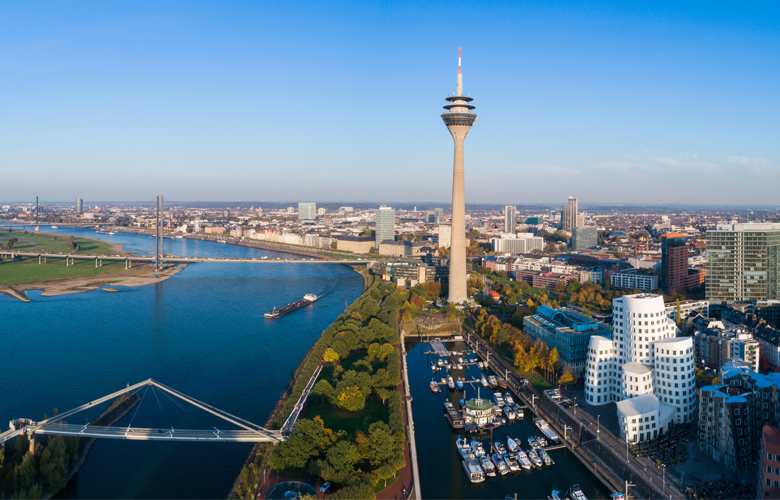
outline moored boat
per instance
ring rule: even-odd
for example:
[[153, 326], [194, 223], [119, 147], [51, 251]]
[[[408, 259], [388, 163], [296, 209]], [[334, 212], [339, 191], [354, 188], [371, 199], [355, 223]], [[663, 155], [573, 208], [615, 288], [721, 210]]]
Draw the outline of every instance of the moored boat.
[[489, 383], [487, 377], [483, 374], [482, 373], [480, 380], [481, 383], [484, 388], [488, 388], [489, 387]]
[[505, 461], [509, 467], [511, 471], [520, 471], [521, 467], [514, 455], [510, 454], [508, 454], [503, 457]]
[[447, 383], [450, 390], [455, 390], [455, 384], [452, 376], [448, 375], [447, 378]]
[[484, 368], [484, 364], [483, 361], [479, 360], [477, 363], [478, 368], [482, 369]]
[[565, 499], [561, 498], [561, 492], [557, 490], [552, 490], [552, 497], [551, 495], [552, 500], [563, 500]]
[[506, 453], [506, 449], [503, 444], [499, 442], [495, 442], [494, 445], [495, 452], [501, 455], [505, 455]]
[[579, 485], [577, 484], [573, 484], [570, 488], [570, 489], [569, 493], [572, 500], [587, 500], [587, 498], [582, 491]]
[[463, 390], [464, 386], [462, 377], [458, 377], [456, 381], [456, 388], [459, 390]]
[[470, 482], [475, 483], [479, 483], [485, 481], [485, 476], [484, 472], [482, 468], [477, 461], [472, 459], [468, 459], [463, 461], [463, 467]]
[[511, 471], [499, 454], [495, 454], [492, 456], [492, 460], [497, 468], [499, 473], [502, 475], [505, 475]]
[[472, 440], [470, 444], [472, 451], [477, 458], [480, 458], [486, 455], [483, 445], [478, 441], [474, 440]]
[[544, 449], [541, 448], [536, 451], [546, 466], [554, 465], [553, 461], [549, 455]]
[[482, 456], [480, 459], [482, 468], [487, 476], [492, 477], [496, 477], [496, 468], [490, 458], [486, 456]]
[[537, 454], [535, 450], [532, 449], [527, 452], [528, 457], [531, 461], [536, 467], [541, 467], [543, 463], [542, 461]]
[[514, 413], [513, 409], [508, 406], [503, 407], [503, 412], [506, 418], [511, 421], [515, 420], [516, 416], [515, 411]]
[[488, 378], [488, 383], [489, 381], [490, 386], [495, 388], [498, 385], [496, 377], [492, 375], [491, 374]]
[[514, 452], [513, 453], [517, 451], [519, 447], [517, 442], [509, 436], [507, 439], [507, 444], [510, 452]]
[[523, 468], [528, 470], [531, 469], [532, 465], [531, 461], [529, 460], [527, 455], [522, 449], [518, 449], [518, 451], [516, 454], [518, 460], [520, 464]]
[[508, 392], [504, 394], [503, 398], [506, 405], [511, 407], [515, 406], [515, 403], [511, 395]]
[[438, 385], [435, 381], [432, 380], [430, 383], [430, 389], [432, 393], [439, 393], [440, 391], [440, 389]]
[[459, 453], [464, 459], [470, 459], [475, 458], [471, 447], [469, 444], [467, 439], [460, 437], [456, 439], [456, 446]]

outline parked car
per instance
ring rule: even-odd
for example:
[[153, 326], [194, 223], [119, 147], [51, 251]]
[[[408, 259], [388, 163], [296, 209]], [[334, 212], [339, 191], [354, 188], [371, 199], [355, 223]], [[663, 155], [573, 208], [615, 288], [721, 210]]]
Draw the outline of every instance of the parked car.
[[329, 491], [331, 484], [330, 482], [326, 482], [321, 486], [320, 490], [321, 492], [326, 493]]

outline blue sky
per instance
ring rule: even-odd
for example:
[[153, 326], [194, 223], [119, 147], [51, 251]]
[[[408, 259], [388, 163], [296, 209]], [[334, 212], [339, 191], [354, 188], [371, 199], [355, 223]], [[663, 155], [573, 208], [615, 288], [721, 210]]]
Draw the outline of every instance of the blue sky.
[[777, 194], [780, 183], [780, 5], [776, 2], [318, 2], [70, 1], [66, 2], [0, 2], [0, 200], [130, 200], [150, 200], [159, 192], [168, 200], [349, 201], [450, 201], [453, 141], [439, 117], [446, 95], [455, 91], [458, 47], [463, 47], [464, 91], [474, 96], [478, 119], [466, 142], [467, 203], [562, 203], [570, 194], [585, 202], [780, 204]]

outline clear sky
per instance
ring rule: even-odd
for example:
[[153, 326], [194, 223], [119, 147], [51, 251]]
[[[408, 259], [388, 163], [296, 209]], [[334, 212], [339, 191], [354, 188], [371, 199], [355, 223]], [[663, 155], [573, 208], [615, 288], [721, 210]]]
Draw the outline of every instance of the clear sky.
[[729, 203], [780, 204], [780, 2], [605, 2], [495, 1], [473, 2], [113, 1], [105, 2], [0, 2], [0, 201], [51, 200], [151, 200], [160, 192], [167, 200], [350, 201], [447, 201], [451, 200], [452, 140], [440, 118], [445, 95], [455, 92], [458, 47], [463, 47], [464, 92], [473, 96], [479, 117], [466, 142], [466, 200], [470, 203], [562, 203], [570, 194], [585, 202]]

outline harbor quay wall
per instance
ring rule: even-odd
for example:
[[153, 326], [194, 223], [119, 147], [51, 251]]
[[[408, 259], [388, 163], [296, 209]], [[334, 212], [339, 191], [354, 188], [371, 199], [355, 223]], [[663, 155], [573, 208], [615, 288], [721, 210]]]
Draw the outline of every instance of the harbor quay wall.
[[465, 339], [469, 346], [498, 373], [507, 375], [507, 384], [524, 402], [530, 411], [546, 421], [561, 437], [568, 436], [561, 440], [573, 454], [601, 480], [603, 484], [614, 491], [624, 491], [626, 479], [635, 484], [630, 487], [631, 494], [637, 498], [648, 499], [665, 498], [663, 492], [640, 471], [630, 466], [623, 457], [618, 455], [593, 434], [591, 430], [530, 384], [519, 378], [509, 362], [497, 353], [493, 348], [470, 332]]

